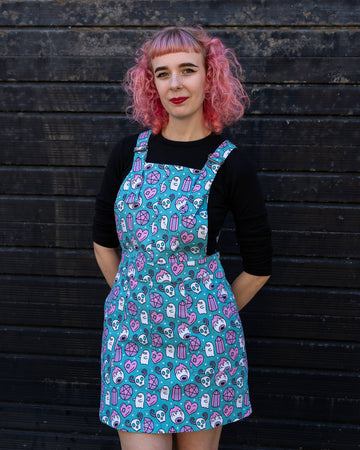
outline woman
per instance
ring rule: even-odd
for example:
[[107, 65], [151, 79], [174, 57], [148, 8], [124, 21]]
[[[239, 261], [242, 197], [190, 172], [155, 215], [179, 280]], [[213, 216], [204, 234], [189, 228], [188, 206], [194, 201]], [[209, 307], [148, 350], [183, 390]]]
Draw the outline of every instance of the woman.
[[[97, 201], [94, 228], [94, 249], [98, 264], [111, 289], [105, 303], [101, 369], [102, 382], [100, 420], [118, 430], [122, 449], [171, 449], [174, 434], [177, 449], [217, 449], [222, 426], [244, 418], [251, 413], [247, 381], [247, 363], [243, 331], [238, 313], [268, 280], [271, 266], [270, 236], [263, 200], [254, 168], [240, 149], [220, 135], [222, 128], [242, 117], [247, 97], [238, 78], [240, 67], [233, 52], [225, 48], [219, 39], [211, 39], [202, 28], [171, 27], [158, 32], [140, 49], [136, 64], [127, 74], [127, 90], [133, 101], [133, 118], [151, 130], [124, 139], [111, 153]], [[229, 286], [216, 249], [217, 238], [229, 209], [233, 213], [244, 269]], [[117, 250], [120, 241], [122, 251], [120, 260]]]

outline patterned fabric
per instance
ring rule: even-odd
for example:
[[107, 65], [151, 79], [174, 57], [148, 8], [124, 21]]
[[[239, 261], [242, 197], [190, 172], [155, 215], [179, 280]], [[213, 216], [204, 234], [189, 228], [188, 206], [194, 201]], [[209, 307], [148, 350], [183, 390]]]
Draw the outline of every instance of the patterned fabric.
[[101, 363], [101, 391], [100, 420], [111, 427], [129, 432], [174, 433], [208, 429], [242, 419], [251, 413], [247, 381], [247, 360], [242, 325], [231, 288], [225, 277], [218, 253], [206, 256], [207, 234], [207, 204], [210, 187], [220, 166], [235, 147], [226, 140], [210, 155], [202, 170], [179, 166], [146, 162], [147, 148], [150, 130], [139, 135], [135, 149], [132, 169], [120, 187], [115, 204], [115, 217], [122, 254], [120, 265], [112, 288], [105, 302]]

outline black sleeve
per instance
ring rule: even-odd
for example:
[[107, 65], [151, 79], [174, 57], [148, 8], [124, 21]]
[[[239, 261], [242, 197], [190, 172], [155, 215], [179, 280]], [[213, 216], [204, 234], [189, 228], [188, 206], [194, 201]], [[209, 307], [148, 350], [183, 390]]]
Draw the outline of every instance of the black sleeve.
[[130, 169], [133, 157], [133, 149], [136, 144], [136, 136], [129, 136], [117, 144], [113, 149], [108, 160], [103, 177], [101, 186], [96, 198], [94, 221], [93, 222], [93, 241], [105, 247], [111, 248], [115, 248], [119, 246], [115, 222], [114, 211], [114, 204], [120, 185]]
[[242, 150], [234, 149], [227, 159], [224, 164], [227, 188], [228, 206], [233, 215], [236, 228], [237, 241], [240, 247], [240, 251], [243, 261], [243, 268], [246, 272], [254, 275], [265, 276], [271, 274], [272, 250], [270, 229], [267, 218], [267, 213], [260, 184], [257, 175], [255, 166], [245, 154]]

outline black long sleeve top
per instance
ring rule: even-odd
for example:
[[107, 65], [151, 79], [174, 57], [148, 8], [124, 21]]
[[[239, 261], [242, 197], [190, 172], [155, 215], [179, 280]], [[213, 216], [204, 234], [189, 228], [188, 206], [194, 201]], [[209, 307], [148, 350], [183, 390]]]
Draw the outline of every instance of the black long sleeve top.
[[[272, 250], [271, 243], [271, 235], [262, 193], [254, 165], [241, 149], [235, 148], [221, 166], [210, 189], [208, 204], [208, 238], [207, 255], [216, 252], [217, 238], [229, 211], [233, 214], [240, 251], [243, 261], [243, 269], [247, 272], [254, 275], [270, 275]], [[116, 230], [114, 214], [114, 203], [119, 189], [122, 182], [131, 169], [137, 138], [137, 134], [126, 137], [115, 146], [107, 163], [100, 190], [96, 198], [96, 203], [93, 230], [93, 240], [100, 245], [111, 248], [115, 248], [119, 246]], [[156, 135], [152, 134], [149, 140], [147, 162], [177, 165], [200, 169], [205, 165], [208, 155], [213, 152], [226, 139], [221, 135], [212, 134], [200, 140], [187, 142], [167, 140], [160, 134]]]

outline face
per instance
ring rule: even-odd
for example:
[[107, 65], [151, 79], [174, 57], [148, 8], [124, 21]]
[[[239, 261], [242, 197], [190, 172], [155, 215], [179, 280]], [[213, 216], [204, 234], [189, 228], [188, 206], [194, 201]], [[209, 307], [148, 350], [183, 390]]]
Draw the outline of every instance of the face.
[[196, 120], [202, 120], [203, 116], [203, 103], [205, 94], [206, 72], [203, 57], [200, 53], [190, 52], [180, 52], [176, 53], [172, 53], [157, 57], [152, 60], [152, 66], [155, 84], [162, 104], [165, 109], [169, 114], [169, 121], [176, 119], [181, 120], [185, 119]]

